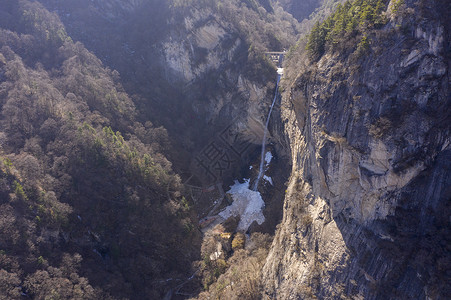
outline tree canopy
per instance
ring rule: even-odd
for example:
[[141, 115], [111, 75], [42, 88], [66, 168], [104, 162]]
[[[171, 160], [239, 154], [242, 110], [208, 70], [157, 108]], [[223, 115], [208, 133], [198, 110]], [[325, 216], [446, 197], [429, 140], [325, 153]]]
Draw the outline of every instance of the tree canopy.
[[356, 0], [354, 1], [347, 1], [343, 4], [338, 5], [334, 13], [329, 16], [325, 21], [316, 23], [307, 38], [306, 48], [312, 60], [318, 60], [324, 53], [328, 47], [333, 47], [345, 39], [359, 34], [363, 34], [370, 29], [384, 25], [387, 21], [384, 13], [387, 7], [387, 0]]

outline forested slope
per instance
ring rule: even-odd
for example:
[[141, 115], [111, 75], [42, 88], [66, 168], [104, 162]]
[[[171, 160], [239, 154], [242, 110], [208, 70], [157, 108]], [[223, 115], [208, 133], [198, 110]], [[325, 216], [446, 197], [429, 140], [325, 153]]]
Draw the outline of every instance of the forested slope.
[[157, 298], [165, 291], [165, 278], [185, 276], [195, 255], [197, 235], [189, 204], [185, 199], [179, 177], [175, 174], [164, 154], [170, 147], [166, 130], [161, 127], [156, 128], [149, 122], [142, 124], [136, 121], [137, 112], [133, 103], [122, 87], [118, 73], [107, 68], [80, 43], [74, 43], [55, 14], [50, 13], [37, 2], [21, 1], [2, 1], [0, 24], [0, 141], [1, 145], [0, 198], [0, 256], [0, 293], [4, 299], [19, 299], [23, 295], [38, 299], [50, 297], [94, 299], [122, 297]]

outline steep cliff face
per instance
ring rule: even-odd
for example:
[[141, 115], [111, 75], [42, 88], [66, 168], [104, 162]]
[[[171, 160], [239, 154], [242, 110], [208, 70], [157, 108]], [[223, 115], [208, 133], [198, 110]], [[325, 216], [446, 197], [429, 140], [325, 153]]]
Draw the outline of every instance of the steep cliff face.
[[[250, 143], [258, 143], [259, 139], [251, 133], [256, 130], [257, 136], [262, 133], [263, 126], [258, 121], [264, 122], [263, 116], [268, 107], [262, 105], [262, 99], [270, 99], [274, 86], [273, 82], [275, 77], [274, 67], [259, 58], [254, 61], [250, 62], [248, 49], [249, 44], [232, 23], [225, 21], [221, 15], [208, 8], [191, 9], [189, 13], [184, 15], [182, 21], [171, 29], [169, 33], [159, 46], [162, 50], [161, 64], [167, 81], [178, 83], [177, 89], [182, 88], [184, 105], [191, 114], [187, 117], [183, 112], [180, 117], [191, 135], [190, 142], [198, 142], [202, 145], [234, 120], [241, 124], [234, 128], [240, 127], [244, 136], [248, 138]], [[259, 71], [258, 75], [252, 78], [253, 74], [247, 69], [255, 66]], [[170, 22], [177, 23], [176, 19]], [[174, 119], [171, 114], [170, 119]]]
[[[451, 101], [449, 89], [450, 43], [449, 4], [445, 1], [403, 1], [402, 16], [395, 8], [401, 1], [391, 1], [387, 13], [388, 23], [381, 29], [371, 31], [368, 36], [371, 42], [365, 52], [354, 51], [353, 47], [341, 49], [340, 53], [329, 50], [319, 61], [306, 67], [295, 80], [285, 79], [286, 92], [282, 101], [282, 111], [285, 129], [290, 141], [293, 167], [284, 206], [284, 216], [264, 267], [266, 296], [279, 299], [318, 298], [328, 299], [342, 296], [361, 299], [445, 299], [450, 297], [450, 218], [451, 180], [450, 109]], [[291, 69], [288, 74], [297, 72]]]

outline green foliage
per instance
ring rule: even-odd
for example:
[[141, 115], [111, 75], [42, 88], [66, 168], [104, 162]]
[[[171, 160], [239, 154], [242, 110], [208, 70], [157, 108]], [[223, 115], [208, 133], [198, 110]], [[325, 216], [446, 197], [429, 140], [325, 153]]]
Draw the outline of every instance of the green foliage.
[[187, 220], [184, 224], [184, 230], [186, 234], [188, 234], [192, 233], [195, 227], [194, 227], [193, 223], [189, 220]]
[[313, 60], [317, 60], [324, 54], [325, 50], [326, 39], [327, 33], [326, 29], [318, 22], [317, 22], [312, 29], [310, 34], [308, 37], [308, 41], [306, 46], [306, 50], [309, 52], [310, 56]]
[[243, 233], [238, 232], [235, 236], [232, 241], [232, 249], [235, 251], [241, 249], [243, 249], [245, 244], [245, 237]]
[[404, 0], [395, 0], [394, 2], [393, 0], [391, 7], [392, 11], [394, 14], [398, 13], [398, 12], [400, 8], [404, 3]]
[[13, 183], [14, 192], [19, 199], [22, 200], [28, 200], [28, 198], [24, 190], [22, 185], [19, 182], [15, 181]]
[[217, 278], [226, 271], [227, 267], [227, 262], [223, 259], [218, 259], [215, 261], [214, 276]]
[[35, 209], [38, 214], [35, 219], [40, 223], [43, 222], [48, 226], [59, 229], [62, 227], [67, 226], [69, 215], [73, 211], [72, 207], [65, 203], [61, 203], [57, 198], [55, 192], [46, 192], [42, 191], [35, 205]]
[[6, 168], [6, 173], [9, 173], [10, 171], [13, 166], [11, 160], [8, 158], [6, 157], [1, 160], [3, 160], [3, 164]]
[[[367, 32], [369, 29], [383, 25], [387, 22], [384, 13], [386, 6], [386, 0], [354, 0], [353, 2], [347, 1], [343, 5], [339, 4], [335, 12], [331, 15], [322, 23], [316, 23], [308, 37], [308, 41], [306, 47], [311, 59], [315, 61], [319, 59], [324, 53], [327, 47], [332, 46], [341, 42], [348, 37]], [[363, 46], [369, 46], [365, 37]]]
[[189, 211], [190, 209], [190, 205], [187, 199], [183, 196], [182, 195], [181, 203], [184, 211]]
[[56, 14], [52, 14], [43, 8], [40, 4], [36, 3], [24, 2], [23, 5], [22, 22], [24, 25], [26, 27], [38, 36], [44, 41], [49, 43], [53, 46], [60, 46], [66, 41], [71, 41], [70, 37], [67, 34], [64, 27], [60, 22]]
[[103, 128], [103, 132], [105, 136], [106, 139], [115, 146], [120, 147], [122, 147], [124, 144], [124, 139], [119, 131], [114, 132], [110, 126]]
[[369, 46], [370, 48], [370, 43], [368, 37], [365, 35], [363, 35], [358, 45], [357, 46], [357, 51], [358, 55], [363, 55], [367, 50], [368, 52]]
[[40, 266], [41, 265], [45, 263], [45, 258], [44, 260], [43, 256], [39, 256], [37, 260], [37, 262]]

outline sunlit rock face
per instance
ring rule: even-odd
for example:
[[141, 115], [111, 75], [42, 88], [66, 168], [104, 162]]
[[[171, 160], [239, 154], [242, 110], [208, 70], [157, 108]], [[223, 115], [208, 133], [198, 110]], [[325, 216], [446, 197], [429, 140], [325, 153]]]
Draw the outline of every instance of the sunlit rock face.
[[[183, 21], [183, 34], [180, 34], [181, 28], [177, 27], [162, 43], [162, 47], [166, 72], [165, 75], [169, 81], [180, 82], [186, 86], [187, 95], [193, 103], [194, 110], [209, 122], [221, 122], [225, 125], [232, 120], [236, 120], [237, 124], [236, 128], [240, 130], [240, 134], [246, 137], [247, 141], [253, 143], [258, 143], [259, 138], [263, 133], [264, 111], [268, 108], [263, 104], [271, 91], [272, 85], [266, 86], [243, 75], [236, 66], [239, 62], [236, 58], [247, 54], [247, 45], [232, 29], [232, 25], [222, 21], [220, 16], [213, 15], [206, 9], [192, 11]], [[208, 85], [201, 83], [207, 81], [211, 78], [216, 78], [218, 86], [215, 93], [206, 90], [206, 95], [198, 95], [198, 85]], [[275, 81], [275, 73], [273, 78], [267, 78]], [[225, 119], [230, 120], [224, 123]]]
[[[183, 19], [183, 31], [188, 34], [179, 37], [180, 28], [175, 28], [174, 33], [169, 35], [162, 45], [167, 66], [178, 78], [188, 83], [194, 80], [209, 70], [217, 69], [223, 63], [233, 57], [234, 53], [242, 42], [239, 38], [228, 33], [226, 28], [216, 20], [211, 18], [207, 18], [211, 13], [204, 9], [195, 11]], [[226, 42], [232, 46], [226, 50], [223, 44]], [[201, 27], [197, 24], [203, 24]]]
[[[309, 299], [314, 296], [323, 299], [333, 299], [344, 295], [358, 299], [444, 299], [450, 297], [449, 283], [450, 274], [443, 271], [451, 266], [450, 256], [451, 138], [449, 75], [450, 58], [449, 37], [450, 21], [435, 15], [434, 19], [418, 20], [406, 26], [405, 31], [401, 31], [391, 22], [374, 37], [372, 51], [368, 56], [357, 59], [346, 53], [328, 53], [315, 65], [303, 71], [284, 96], [282, 106], [285, 129], [290, 141], [293, 160], [293, 169], [286, 195], [283, 220], [277, 233], [263, 273], [267, 296], [272, 299]], [[440, 10], [443, 1], [432, 1], [430, 6]]]

